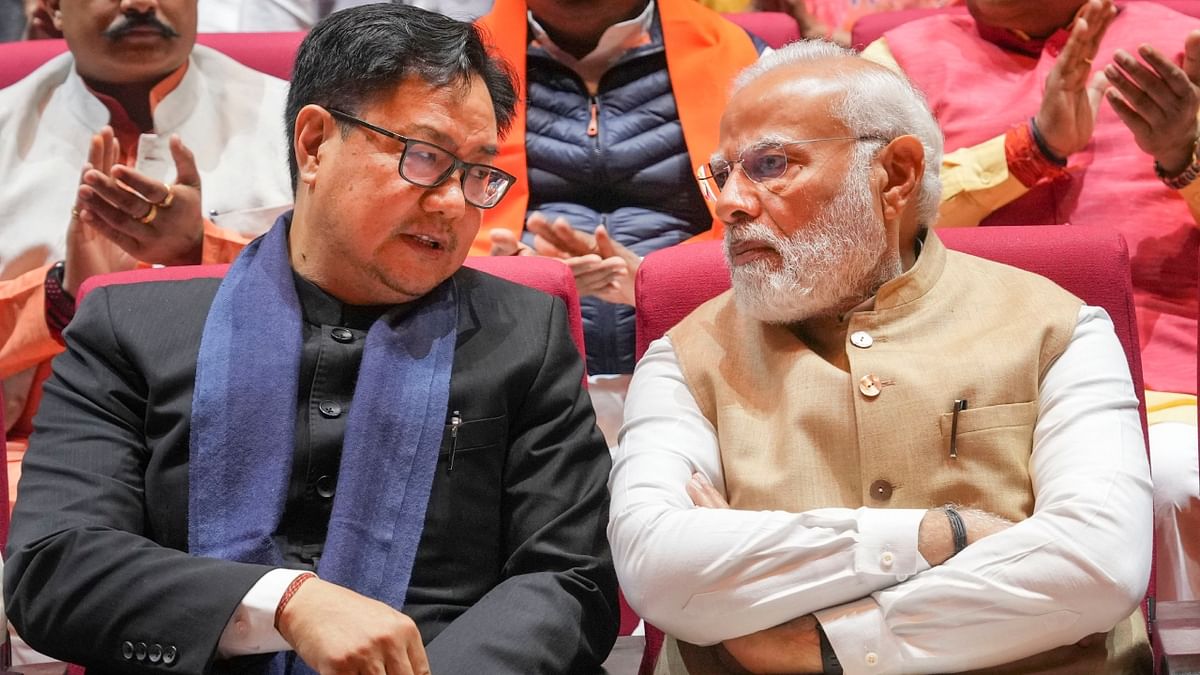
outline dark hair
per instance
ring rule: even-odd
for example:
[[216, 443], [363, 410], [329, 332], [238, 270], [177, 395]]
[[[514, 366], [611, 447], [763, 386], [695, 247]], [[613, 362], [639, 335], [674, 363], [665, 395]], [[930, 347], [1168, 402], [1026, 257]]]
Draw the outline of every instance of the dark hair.
[[293, 70], [285, 114], [289, 166], [294, 190], [298, 183], [298, 168], [293, 141], [297, 114], [305, 105], [314, 104], [355, 113], [376, 98], [389, 94], [409, 75], [416, 75], [433, 86], [466, 86], [473, 75], [479, 75], [486, 86], [494, 107], [499, 134], [506, 133], [513, 119], [517, 96], [513, 68], [501, 58], [490, 55], [481, 30], [476, 26], [416, 7], [394, 3], [380, 3], [353, 7], [330, 14], [313, 28], [300, 45]]

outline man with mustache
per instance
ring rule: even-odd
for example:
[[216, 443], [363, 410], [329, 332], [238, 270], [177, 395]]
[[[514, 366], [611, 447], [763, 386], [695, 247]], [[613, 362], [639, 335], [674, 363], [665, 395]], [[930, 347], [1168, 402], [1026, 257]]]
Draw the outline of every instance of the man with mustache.
[[932, 229], [939, 202], [940, 131], [922, 97], [903, 77], [830, 44], [808, 41], [780, 49], [739, 75], [722, 121], [719, 149], [701, 175], [716, 194], [716, 211], [724, 224], [733, 289], [703, 305], [648, 349], [632, 380], [621, 445], [613, 460], [610, 536], [622, 588], [635, 611], [670, 635], [658, 666], [669, 673], [777, 672], [932, 673], [999, 667], [994, 673], [1136, 672], [1150, 657], [1138, 604], [1146, 589], [1151, 556], [1149, 475], [1135, 393], [1123, 352], [1107, 316], [1041, 277], [945, 249]]
[[[138, 263], [169, 264], [230, 261], [247, 239], [217, 227], [210, 221], [256, 209], [285, 206], [291, 202], [282, 121], [286, 83], [248, 68], [211, 49], [195, 45], [197, 0], [41, 0], [42, 6], [66, 38], [70, 52], [53, 59], [21, 81], [0, 92], [0, 377], [3, 381], [10, 448], [18, 461], [50, 358], [62, 349], [54, 338], [73, 313], [73, 293], [92, 274], [129, 268]], [[256, 223], [246, 233], [261, 232], [274, 215], [241, 221]]]
[[462, 266], [486, 209], [498, 206], [515, 179], [493, 166], [500, 136], [510, 125], [517, 95], [507, 65], [489, 55], [478, 28], [408, 5], [378, 3], [335, 12], [313, 28], [300, 47], [287, 103], [296, 206], [242, 252], [224, 278], [109, 286], [90, 294], [65, 333], [67, 345], [45, 387], [8, 542], [4, 585], [8, 617], [33, 647], [100, 673], [206, 672], [437, 673], [596, 673], [617, 636], [616, 582], [605, 534], [609, 458], [582, 384], [583, 368], [561, 300]]

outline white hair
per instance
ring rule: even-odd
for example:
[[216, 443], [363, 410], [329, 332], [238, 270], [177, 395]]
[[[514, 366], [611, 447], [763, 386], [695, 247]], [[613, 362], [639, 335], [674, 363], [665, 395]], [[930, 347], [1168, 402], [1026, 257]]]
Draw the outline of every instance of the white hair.
[[[833, 111], [855, 136], [874, 136], [890, 140], [905, 135], [915, 136], [925, 149], [925, 166], [917, 207], [917, 213], [920, 224], [931, 226], [936, 222], [941, 193], [940, 170], [943, 148], [942, 133], [923, 96], [903, 75], [884, 68], [847, 69], [831, 64], [829, 77], [843, 86], [846, 94]], [[764, 56], [739, 74], [732, 85], [731, 98], [752, 82], [772, 71], [797, 64], [826, 60], [833, 61], [848, 58], [862, 58], [856, 52], [822, 40], [803, 40], [789, 44]]]

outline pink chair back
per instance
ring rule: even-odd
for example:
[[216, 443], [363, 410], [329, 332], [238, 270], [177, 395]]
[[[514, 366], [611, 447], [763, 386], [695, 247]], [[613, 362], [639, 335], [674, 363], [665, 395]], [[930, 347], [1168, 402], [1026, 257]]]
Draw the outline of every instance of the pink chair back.
[[[937, 232], [947, 247], [1024, 269], [1049, 278], [1091, 305], [1103, 307], [1112, 319], [1130, 367], [1145, 430], [1145, 408], [1139, 346], [1134, 310], [1128, 251], [1120, 235], [1077, 226], [1053, 225], [942, 229]], [[730, 277], [721, 242], [706, 242], [663, 249], [647, 256], [639, 269], [636, 287], [637, 315], [637, 355], [640, 359], [652, 341], [658, 339], [699, 305], [730, 288]], [[644, 675], [652, 674], [664, 637], [656, 627], [646, 625], [646, 646], [640, 671]], [[1153, 600], [1154, 584], [1153, 571], [1146, 598]]]
[[[282, 79], [289, 80], [296, 53], [305, 33], [296, 32], [259, 33], [219, 33], [198, 35], [197, 42], [217, 50], [247, 66]], [[46, 62], [67, 50], [65, 40], [59, 39], [37, 40], [0, 43], [0, 88], [6, 87], [21, 79]]]
[[[856, 49], [861, 50], [893, 28], [910, 21], [941, 13], [954, 13], [965, 14], [967, 11], [964, 5], [944, 8], [915, 9], [876, 13], [864, 16], [855, 23], [851, 32], [851, 44]], [[1152, 0], [1162, 5], [1189, 16], [1200, 17], [1200, 0]], [[1150, 0], [1132, 0], [1136, 1], [1152, 1]]]
[[[538, 257], [468, 257], [467, 266], [519, 284], [527, 286], [562, 299], [565, 303], [572, 337], [582, 358], [586, 361], [580, 305], [573, 275], [567, 266], [556, 260]], [[222, 278], [228, 270], [229, 264], [166, 267], [143, 269], [96, 276], [88, 279], [82, 284], [77, 295], [77, 304], [94, 289], [103, 286], [154, 281], [174, 281], [198, 278]]]
[[791, 15], [781, 12], [744, 12], [724, 14], [724, 17], [761, 39], [772, 48], [777, 48], [801, 38], [800, 26]]

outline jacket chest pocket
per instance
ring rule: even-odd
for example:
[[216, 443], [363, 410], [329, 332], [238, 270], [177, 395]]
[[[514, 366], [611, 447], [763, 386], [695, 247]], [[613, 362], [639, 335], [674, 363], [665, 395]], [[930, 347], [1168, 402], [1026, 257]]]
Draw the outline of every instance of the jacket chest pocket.
[[453, 414], [448, 418], [449, 422], [445, 425], [438, 460], [438, 468], [452, 472], [460, 461], [471, 461], [470, 456], [483, 450], [503, 448], [507, 438], [507, 421], [506, 416], [472, 419], [460, 418]]
[[1032, 512], [1032, 487], [1028, 468], [1038, 410], [1037, 401], [978, 407], [959, 411], [956, 423], [953, 413], [943, 413], [939, 421], [941, 436], [941, 480], [937, 481], [946, 491], [937, 498], [942, 502], [950, 502], [984, 509], [1013, 520], [1020, 520]]

